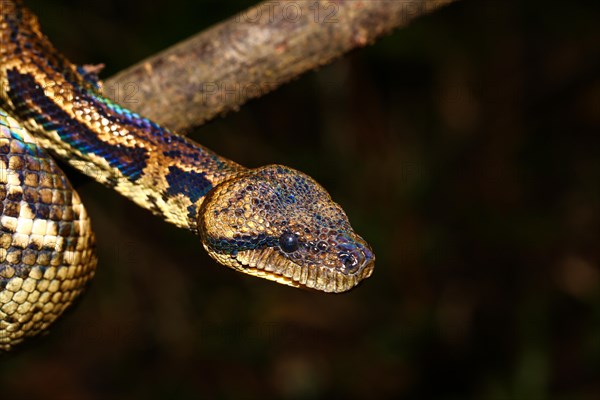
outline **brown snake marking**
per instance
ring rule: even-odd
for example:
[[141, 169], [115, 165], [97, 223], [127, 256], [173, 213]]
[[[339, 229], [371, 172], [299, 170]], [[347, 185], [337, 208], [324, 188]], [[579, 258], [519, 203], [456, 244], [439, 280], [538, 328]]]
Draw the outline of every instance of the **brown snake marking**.
[[73, 301], [93, 276], [96, 263], [93, 235], [88, 216], [68, 181], [43, 148], [169, 222], [189, 230], [199, 236], [204, 247], [215, 260], [238, 271], [296, 287], [332, 292], [347, 291], [372, 274], [374, 256], [368, 244], [353, 231], [344, 212], [321, 186], [305, 174], [284, 166], [276, 165], [247, 169], [102, 97], [97, 79], [62, 56], [41, 32], [36, 18], [18, 1], [1, 0], [0, 17], [0, 195], [2, 211], [0, 215], [0, 351], [8, 350], [25, 339], [45, 330]]

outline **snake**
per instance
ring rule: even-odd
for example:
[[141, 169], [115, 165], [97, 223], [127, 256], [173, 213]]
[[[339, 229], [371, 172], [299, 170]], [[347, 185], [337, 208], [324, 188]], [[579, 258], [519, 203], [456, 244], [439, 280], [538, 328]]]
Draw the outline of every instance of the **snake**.
[[59, 159], [165, 220], [198, 236], [203, 247], [216, 262], [240, 272], [294, 287], [332, 293], [346, 292], [371, 275], [374, 268], [375, 256], [369, 244], [353, 230], [346, 214], [323, 187], [308, 175], [286, 166], [274, 164], [252, 169], [244, 167], [104, 97], [101, 82], [94, 67], [74, 65], [57, 50], [42, 32], [37, 17], [18, 0], [0, 0], [0, 353], [11, 350], [29, 338], [46, 332], [86, 289], [95, 273], [98, 262], [92, 225], [80, 198], [54, 159]]

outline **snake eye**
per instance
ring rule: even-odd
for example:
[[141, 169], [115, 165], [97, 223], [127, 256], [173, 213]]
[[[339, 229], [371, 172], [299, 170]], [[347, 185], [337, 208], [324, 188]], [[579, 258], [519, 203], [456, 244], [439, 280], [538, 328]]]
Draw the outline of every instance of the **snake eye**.
[[279, 241], [279, 245], [282, 250], [286, 253], [291, 253], [297, 250], [299, 246], [298, 238], [296, 234], [290, 233], [284, 233], [280, 236]]

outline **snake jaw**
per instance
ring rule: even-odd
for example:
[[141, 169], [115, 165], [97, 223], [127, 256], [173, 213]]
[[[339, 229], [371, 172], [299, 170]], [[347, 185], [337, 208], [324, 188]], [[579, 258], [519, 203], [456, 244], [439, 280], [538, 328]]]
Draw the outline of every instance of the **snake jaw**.
[[301, 266], [282, 256], [276, 248], [266, 248], [258, 250], [250, 250], [239, 252], [234, 256], [208, 251], [216, 261], [240, 272], [290, 286], [305, 289], [321, 291], [329, 293], [340, 293], [345, 292], [355, 287], [363, 280], [371, 276], [374, 268], [374, 257], [366, 259], [354, 273], [347, 273], [340, 269], [335, 269], [328, 266], [314, 265]]

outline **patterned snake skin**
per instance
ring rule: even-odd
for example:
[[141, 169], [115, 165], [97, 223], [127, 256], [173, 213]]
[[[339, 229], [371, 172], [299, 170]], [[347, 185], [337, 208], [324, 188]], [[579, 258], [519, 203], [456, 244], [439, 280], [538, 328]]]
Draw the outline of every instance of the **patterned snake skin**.
[[99, 82], [89, 70], [73, 65], [56, 50], [41, 32], [36, 18], [18, 1], [0, 0], [0, 352], [9, 350], [26, 338], [44, 331], [74, 300], [93, 276], [96, 264], [93, 233], [85, 210], [66, 178], [44, 149], [171, 223], [198, 234], [204, 247], [215, 260], [238, 271], [296, 287], [332, 292], [347, 291], [372, 274], [375, 258], [367, 243], [353, 231], [344, 212], [321, 186], [304, 174], [284, 166], [276, 165], [247, 169], [102, 97]]

